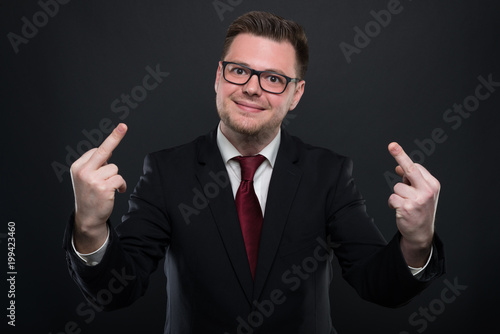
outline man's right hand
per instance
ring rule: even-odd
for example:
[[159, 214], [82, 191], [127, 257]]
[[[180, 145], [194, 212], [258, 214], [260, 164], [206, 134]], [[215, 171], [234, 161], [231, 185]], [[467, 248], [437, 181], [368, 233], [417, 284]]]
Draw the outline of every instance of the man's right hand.
[[126, 182], [118, 173], [118, 167], [114, 164], [108, 164], [107, 161], [111, 157], [112, 153], [126, 134], [127, 127], [124, 123], [120, 123], [98, 148], [91, 149], [74, 162], [70, 168], [75, 198], [75, 214], [74, 243], [78, 252], [83, 253], [90, 253], [96, 250], [105, 242], [107, 235], [107, 229], [106, 222], [112, 212], [114, 204], [115, 191], [122, 193], [126, 191]]

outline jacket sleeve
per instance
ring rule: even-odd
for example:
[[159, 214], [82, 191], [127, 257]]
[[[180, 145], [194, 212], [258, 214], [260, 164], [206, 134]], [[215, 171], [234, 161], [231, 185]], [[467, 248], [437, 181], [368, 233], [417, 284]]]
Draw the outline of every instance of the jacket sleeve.
[[74, 251], [71, 242], [74, 225], [74, 214], [70, 217], [63, 240], [63, 247], [66, 251], [67, 264], [71, 276], [87, 299], [93, 304], [106, 310], [116, 309], [127, 306], [144, 294], [149, 282], [149, 276], [157, 267], [158, 263], [164, 256], [170, 240], [170, 230], [162, 193], [161, 177], [154, 156], [147, 155], [144, 164], [144, 172], [129, 199], [129, 212], [123, 216], [123, 222], [115, 229], [107, 222], [110, 229], [109, 242], [101, 262], [94, 266], [89, 266], [82, 261]]
[[405, 304], [427, 287], [433, 280], [445, 273], [445, 266], [443, 245], [438, 236], [434, 236], [433, 246], [434, 250], [431, 261], [420, 278], [413, 277], [404, 259], [399, 244], [401, 235], [398, 231], [388, 244], [385, 240], [366, 211], [365, 202], [356, 187], [352, 175], [352, 161], [345, 157], [330, 198], [330, 208], [327, 231], [336, 246], [334, 250], [341, 266], [344, 279], [352, 286], [363, 299], [388, 307], [395, 307]]

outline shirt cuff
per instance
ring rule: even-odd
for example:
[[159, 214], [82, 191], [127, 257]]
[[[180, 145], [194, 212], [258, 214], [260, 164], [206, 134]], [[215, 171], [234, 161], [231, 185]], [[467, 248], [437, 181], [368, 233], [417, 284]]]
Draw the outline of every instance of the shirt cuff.
[[109, 225], [108, 227], [107, 232], [107, 237], [104, 243], [100, 248], [93, 252], [87, 254], [83, 254], [77, 251], [74, 245], [74, 239], [72, 235], [71, 242], [74, 251], [77, 255], [86, 265], [90, 266], [94, 266], [98, 264], [102, 259], [105, 253], [108, 244], [109, 238]]
[[422, 274], [425, 269], [428, 265], [432, 257], [433, 251], [433, 247], [432, 245], [431, 250], [428, 259], [426, 263], [423, 267], [417, 268], [416, 268], [409, 266], [408, 267], [410, 270], [413, 276], [416, 276], [417, 278], [421, 275], [418, 274]]

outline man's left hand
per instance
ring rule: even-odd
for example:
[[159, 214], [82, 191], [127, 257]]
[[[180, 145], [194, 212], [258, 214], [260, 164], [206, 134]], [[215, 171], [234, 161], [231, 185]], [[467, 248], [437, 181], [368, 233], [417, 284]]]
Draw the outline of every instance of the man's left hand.
[[400, 245], [407, 264], [412, 267], [420, 267], [424, 266], [429, 255], [434, 233], [434, 223], [440, 189], [440, 182], [435, 178], [421, 165], [413, 162], [400, 145], [394, 142], [388, 145], [388, 148], [390, 153], [399, 165], [396, 168], [396, 173], [403, 178], [402, 182], [398, 183], [394, 186], [394, 193], [390, 196], [388, 201], [389, 207], [395, 209], [396, 213], [396, 223], [398, 228], [402, 235]]

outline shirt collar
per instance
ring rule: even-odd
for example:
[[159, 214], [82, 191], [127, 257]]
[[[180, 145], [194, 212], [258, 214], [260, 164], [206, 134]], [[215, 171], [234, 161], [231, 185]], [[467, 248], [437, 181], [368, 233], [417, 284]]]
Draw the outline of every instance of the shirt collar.
[[[241, 156], [242, 155], [230, 142], [225, 136], [220, 129], [220, 122], [217, 129], [217, 144], [224, 162], [224, 163], [228, 163], [228, 161], [237, 156]], [[269, 162], [272, 168], [274, 166], [279, 147], [281, 139], [281, 128], [280, 128], [275, 138], [262, 150], [258, 153], [264, 156]]]

